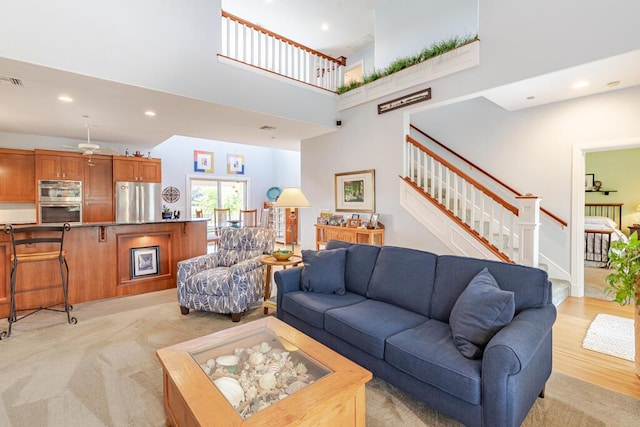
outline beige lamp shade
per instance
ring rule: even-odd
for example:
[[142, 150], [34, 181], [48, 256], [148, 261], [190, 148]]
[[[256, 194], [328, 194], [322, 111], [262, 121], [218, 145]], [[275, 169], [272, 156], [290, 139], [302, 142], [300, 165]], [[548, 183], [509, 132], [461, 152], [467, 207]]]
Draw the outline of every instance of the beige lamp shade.
[[300, 188], [294, 187], [285, 187], [282, 192], [279, 196], [274, 205], [275, 207], [284, 208], [298, 208], [309, 207], [311, 206], [308, 200]]

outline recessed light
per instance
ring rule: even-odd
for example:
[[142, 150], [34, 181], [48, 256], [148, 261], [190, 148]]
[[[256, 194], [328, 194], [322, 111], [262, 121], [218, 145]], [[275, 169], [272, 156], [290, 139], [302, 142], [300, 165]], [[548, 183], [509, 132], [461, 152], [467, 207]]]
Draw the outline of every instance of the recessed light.
[[327, 22], [323, 22], [321, 25], [321, 30], [325, 32], [329, 30], [329, 24]]
[[58, 98], [60, 101], [69, 103], [72, 102], [73, 102], [73, 100], [70, 96], [66, 95], [60, 95]]
[[573, 89], [580, 89], [588, 86], [590, 82], [586, 81], [577, 81], [579, 82], [575, 82], [572, 86]]
[[153, 117], [157, 115], [156, 114], [154, 111], [148, 110], [147, 112], [146, 110], [144, 114], [149, 117]]
[[618, 81], [611, 81], [606, 84], [606, 86], [611, 87], [615, 87], [617, 86], [622, 82]]

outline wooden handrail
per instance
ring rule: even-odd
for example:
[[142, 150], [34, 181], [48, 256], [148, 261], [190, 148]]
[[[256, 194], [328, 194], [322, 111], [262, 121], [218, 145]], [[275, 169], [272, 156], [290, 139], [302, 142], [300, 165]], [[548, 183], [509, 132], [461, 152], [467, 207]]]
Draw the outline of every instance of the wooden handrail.
[[[513, 193], [517, 196], [522, 196], [522, 194], [491, 174], [469, 160], [455, 152], [414, 125], [410, 123], [410, 127], [430, 140], [448, 152], [471, 166], [489, 178]], [[568, 226], [567, 222], [541, 206], [540, 210], [559, 223], [564, 227]]]
[[400, 176], [401, 179], [421, 194], [442, 212], [459, 225], [467, 230], [466, 231], [501, 260], [510, 263], [515, 263], [507, 255], [481, 235], [468, 224], [464, 222], [447, 209], [433, 197], [418, 186], [408, 178]]
[[413, 139], [410, 135], [406, 135], [406, 141], [412, 144], [421, 151], [432, 157], [449, 169], [453, 171], [475, 187], [487, 195], [492, 199], [517, 216], [519, 215], [518, 208], [508, 202], [492, 191], [476, 180], [472, 178], [460, 169], [455, 166], [442, 157], [430, 150], [420, 144], [417, 140]]
[[341, 57], [338, 59], [329, 56], [285, 37], [279, 34], [273, 32], [241, 18], [222, 10], [221, 12], [223, 17], [230, 19], [255, 30], [294, 46], [300, 49], [308, 52], [340, 65], [345, 66], [346, 64], [346, 57]]

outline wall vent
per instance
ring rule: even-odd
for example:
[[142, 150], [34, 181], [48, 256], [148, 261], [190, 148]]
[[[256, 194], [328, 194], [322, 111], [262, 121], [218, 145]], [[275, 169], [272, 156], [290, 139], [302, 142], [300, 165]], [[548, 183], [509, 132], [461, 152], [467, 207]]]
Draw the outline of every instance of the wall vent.
[[18, 78], [0, 76], [0, 84], [7, 83], [5, 84], [10, 84], [16, 86], [24, 86], [22, 80]]

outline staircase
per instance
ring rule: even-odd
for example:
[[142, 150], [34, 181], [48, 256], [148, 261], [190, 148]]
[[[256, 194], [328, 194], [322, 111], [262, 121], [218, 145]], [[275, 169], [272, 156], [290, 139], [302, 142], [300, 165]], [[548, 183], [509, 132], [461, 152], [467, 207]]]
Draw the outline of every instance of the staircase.
[[[553, 300], [556, 305], [562, 302], [569, 294], [568, 274], [564, 273], [552, 262], [539, 253], [537, 240], [539, 223], [539, 199], [531, 196], [522, 196], [518, 193], [509, 200], [467, 173], [441, 155], [426, 147], [411, 136], [407, 134], [404, 149], [405, 155], [404, 174], [401, 178], [400, 191], [400, 204], [417, 220], [457, 254], [467, 256], [537, 266], [547, 271], [550, 277], [560, 277], [553, 280]], [[551, 214], [547, 214], [565, 226], [565, 222]], [[521, 242], [527, 243], [521, 248]], [[538, 256], [542, 262], [538, 264]]]

